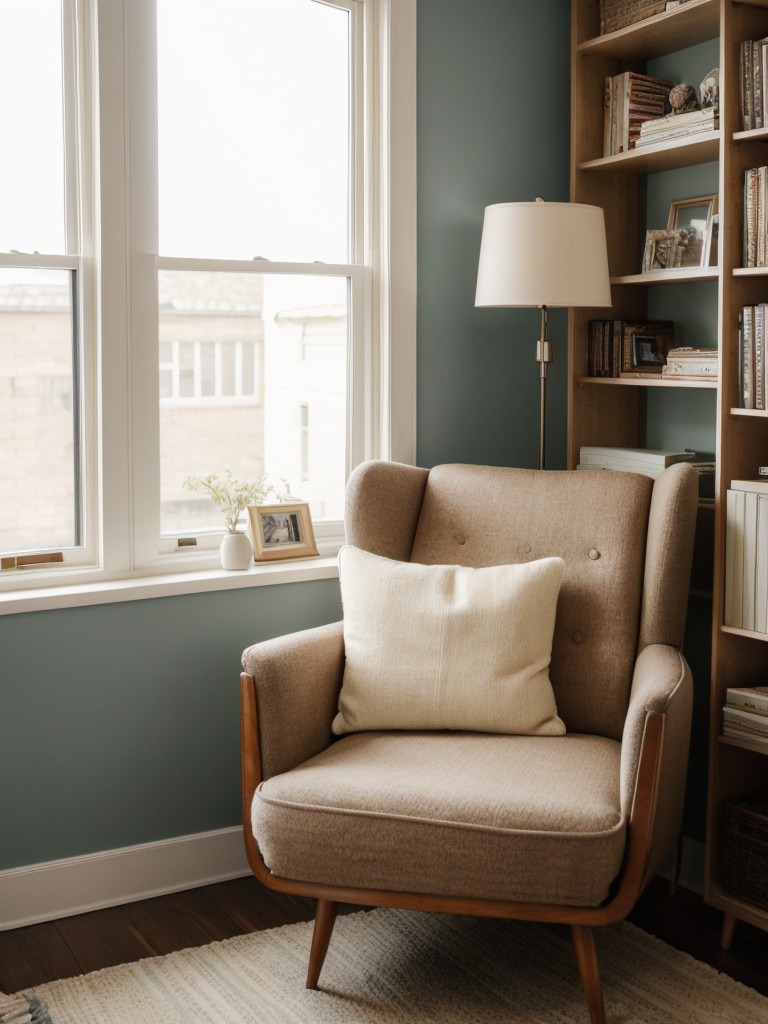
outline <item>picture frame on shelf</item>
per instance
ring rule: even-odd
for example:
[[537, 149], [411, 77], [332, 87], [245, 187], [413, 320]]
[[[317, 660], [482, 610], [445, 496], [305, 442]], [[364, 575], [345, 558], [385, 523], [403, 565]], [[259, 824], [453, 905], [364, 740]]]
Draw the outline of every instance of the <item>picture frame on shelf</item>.
[[630, 365], [632, 370], [661, 374], [666, 358], [666, 346], [663, 340], [651, 334], [636, 332], [631, 335], [631, 346]]
[[649, 229], [646, 233], [646, 238], [642, 268], [642, 273], [647, 273], [672, 269], [682, 266], [682, 257], [683, 239], [681, 231], [677, 230], [657, 229]]
[[318, 555], [308, 502], [287, 502], [268, 505], [248, 505], [249, 523], [252, 537], [255, 561], [259, 562], [283, 559], [314, 556]]
[[671, 203], [668, 218], [667, 231], [680, 231], [682, 248], [679, 267], [702, 267], [710, 265], [707, 243], [712, 227], [712, 222], [718, 211], [718, 195], [706, 195], [688, 199], [675, 200]]

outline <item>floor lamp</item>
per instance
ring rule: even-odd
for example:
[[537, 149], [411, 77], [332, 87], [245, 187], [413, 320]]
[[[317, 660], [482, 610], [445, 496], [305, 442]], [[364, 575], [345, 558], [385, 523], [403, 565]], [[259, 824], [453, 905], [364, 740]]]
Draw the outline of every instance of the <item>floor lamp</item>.
[[547, 311], [549, 307], [602, 307], [611, 305], [603, 208], [575, 203], [551, 203], [538, 199], [534, 202], [504, 203], [485, 207], [475, 306], [497, 307], [538, 307], [541, 312], [541, 330], [536, 350], [536, 359], [540, 367], [540, 427], [539, 468], [544, 469], [547, 367], [552, 360], [552, 343], [547, 338]]

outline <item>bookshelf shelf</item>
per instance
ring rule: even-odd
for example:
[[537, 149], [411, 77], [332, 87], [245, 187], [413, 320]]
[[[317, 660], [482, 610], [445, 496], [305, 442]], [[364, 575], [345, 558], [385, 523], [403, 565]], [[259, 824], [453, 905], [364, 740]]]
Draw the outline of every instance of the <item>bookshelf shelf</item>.
[[577, 53], [581, 55], [608, 55], [615, 58], [645, 60], [666, 55], [688, 46], [717, 37], [719, 33], [719, 0], [688, 0], [684, 9], [661, 13], [633, 26], [600, 36], [589, 38], [577, 46]]
[[573, 378], [577, 384], [586, 385], [595, 385], [613, 387], [670, 388], [688, 388], [713, 390], [717, 388], [718, 384], [717, 380], [708, 379], [696, 380], [678, 380], [643, 378], [619, 378], [579, 376]]
[[[719, 276], [719, 267], [693, 267], [659, 271], [653, 271], [637, 274], [616, 276], [611, 278], [611, 284], [618, 285], [636, 285], [641, 286], [675, 284], [687, 281], [717, 280]], [[763, 273], [768, 275], [768, 268], [763, 268]]]
[[[768, 0], [696, 0], [601, 37], [598, 0], [572, 0], [571, 157], [571, 201], [601, 206], [605, 210], [613, 302], [612, 311], [574, 309], [569, 312], [569, 375], [568, 466], [574, 468], [582, 445], [641, 447], [653, 431], [659, 436], [679, 424], [665, 389], [671, 388], [703, 418], [709, 415], [716, 464], [714, 512], [708, 513], [711, 530], [707, 551], [712, 551], [710, 720], [707, 789], [707, 851], [704, 886], [707, 901], [726, 913], [725, 943], [731, 938], [733, 919], [746, 920], [768, 931], [768, 911], [727, 895], [722, 885], [726, 805], [768, 786], [768, 747], [722, 734], [722, 712], [728, 687], [765, 685], [768, 681], [768, 634], [724, 626], [727, 492], [731, 481], [755, 478], [758, 466], [768, 464], [768, 411], [733, 408], [739, 389], [739, 318], [743, 307], [768, 302], [768, 267], [743, 268], [744, 171], [768, 163], [768, 128], [743, 131], [741, 43], [768, 37]], [[606, 157], [602, 155], [605, 79], [630, 70], [668, 79], [690, 60], [701, 43], [709, 65], [696, 70], [703, 76], [714, 65], [720, 69], [720, 129]], [[659, 379], [588, 377], [582, 372], [589, 364], [589, 319], [637, 320], [674, 319], [676, 311], [684, 329], [679, 344], [716, 345], [720, 352], [719, 380], [672, 381]], [[659, 197], [675, 188], [674, 198], [687, 194], [718, 190], [720, 211], [719, 266], [638, 274], [647, 228], [659, 227]], [[709, 403], [682, 389], [705, 389], [715, 399], [710, 413]], [[700, 302], [703, 308], [698, 320], [685, 308]], [[691, 322], [702, 342], [687, 340]], [[708, 595], [708, 581], [698, 580], [699, 591]], [[678, 284], [680, 293], [660, 286]], [[697, 85], [701, 78], [685, 78]]]
[[578, 164], [579, 171], [588, 171], [625, 172], [629, 174], [643, 174], [680, 168], [718, 160], [719, 156], [721, 135], [720, 131], [700, 133], [691, 137], [655, 144], [606, 157], [601, 157], [584, 161]]

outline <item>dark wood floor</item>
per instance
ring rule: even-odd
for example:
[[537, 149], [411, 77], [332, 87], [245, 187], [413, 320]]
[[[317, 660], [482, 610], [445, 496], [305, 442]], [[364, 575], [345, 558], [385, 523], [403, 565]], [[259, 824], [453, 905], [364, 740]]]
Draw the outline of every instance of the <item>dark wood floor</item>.
[[[11, 993], [53, 980], [250, 932], [311, 918], [314, 913], [313, 901], [274, 894], [250, 877], [0, 933], [0, 991]], [[706, 906], [699, 897], [682, 888], [671, 897], [668, 883], [658, 878], [647, 890], [630, 918], [637, 925], [768, 996], [768, 933], [739, 923], [732, 949], [726, 953], [719, 946], [722, 915]]]

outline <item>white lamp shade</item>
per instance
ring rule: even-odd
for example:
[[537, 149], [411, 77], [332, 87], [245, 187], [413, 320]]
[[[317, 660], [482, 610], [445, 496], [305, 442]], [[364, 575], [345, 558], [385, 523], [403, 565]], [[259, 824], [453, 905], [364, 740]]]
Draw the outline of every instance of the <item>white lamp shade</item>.
[[571, 307], [576, 306], [611, 306], [611, 300], [603, 208], [582, 204], [537, 202], [495, 204], [485, 208], [475, 305], [500, 307], [533, 306]]

